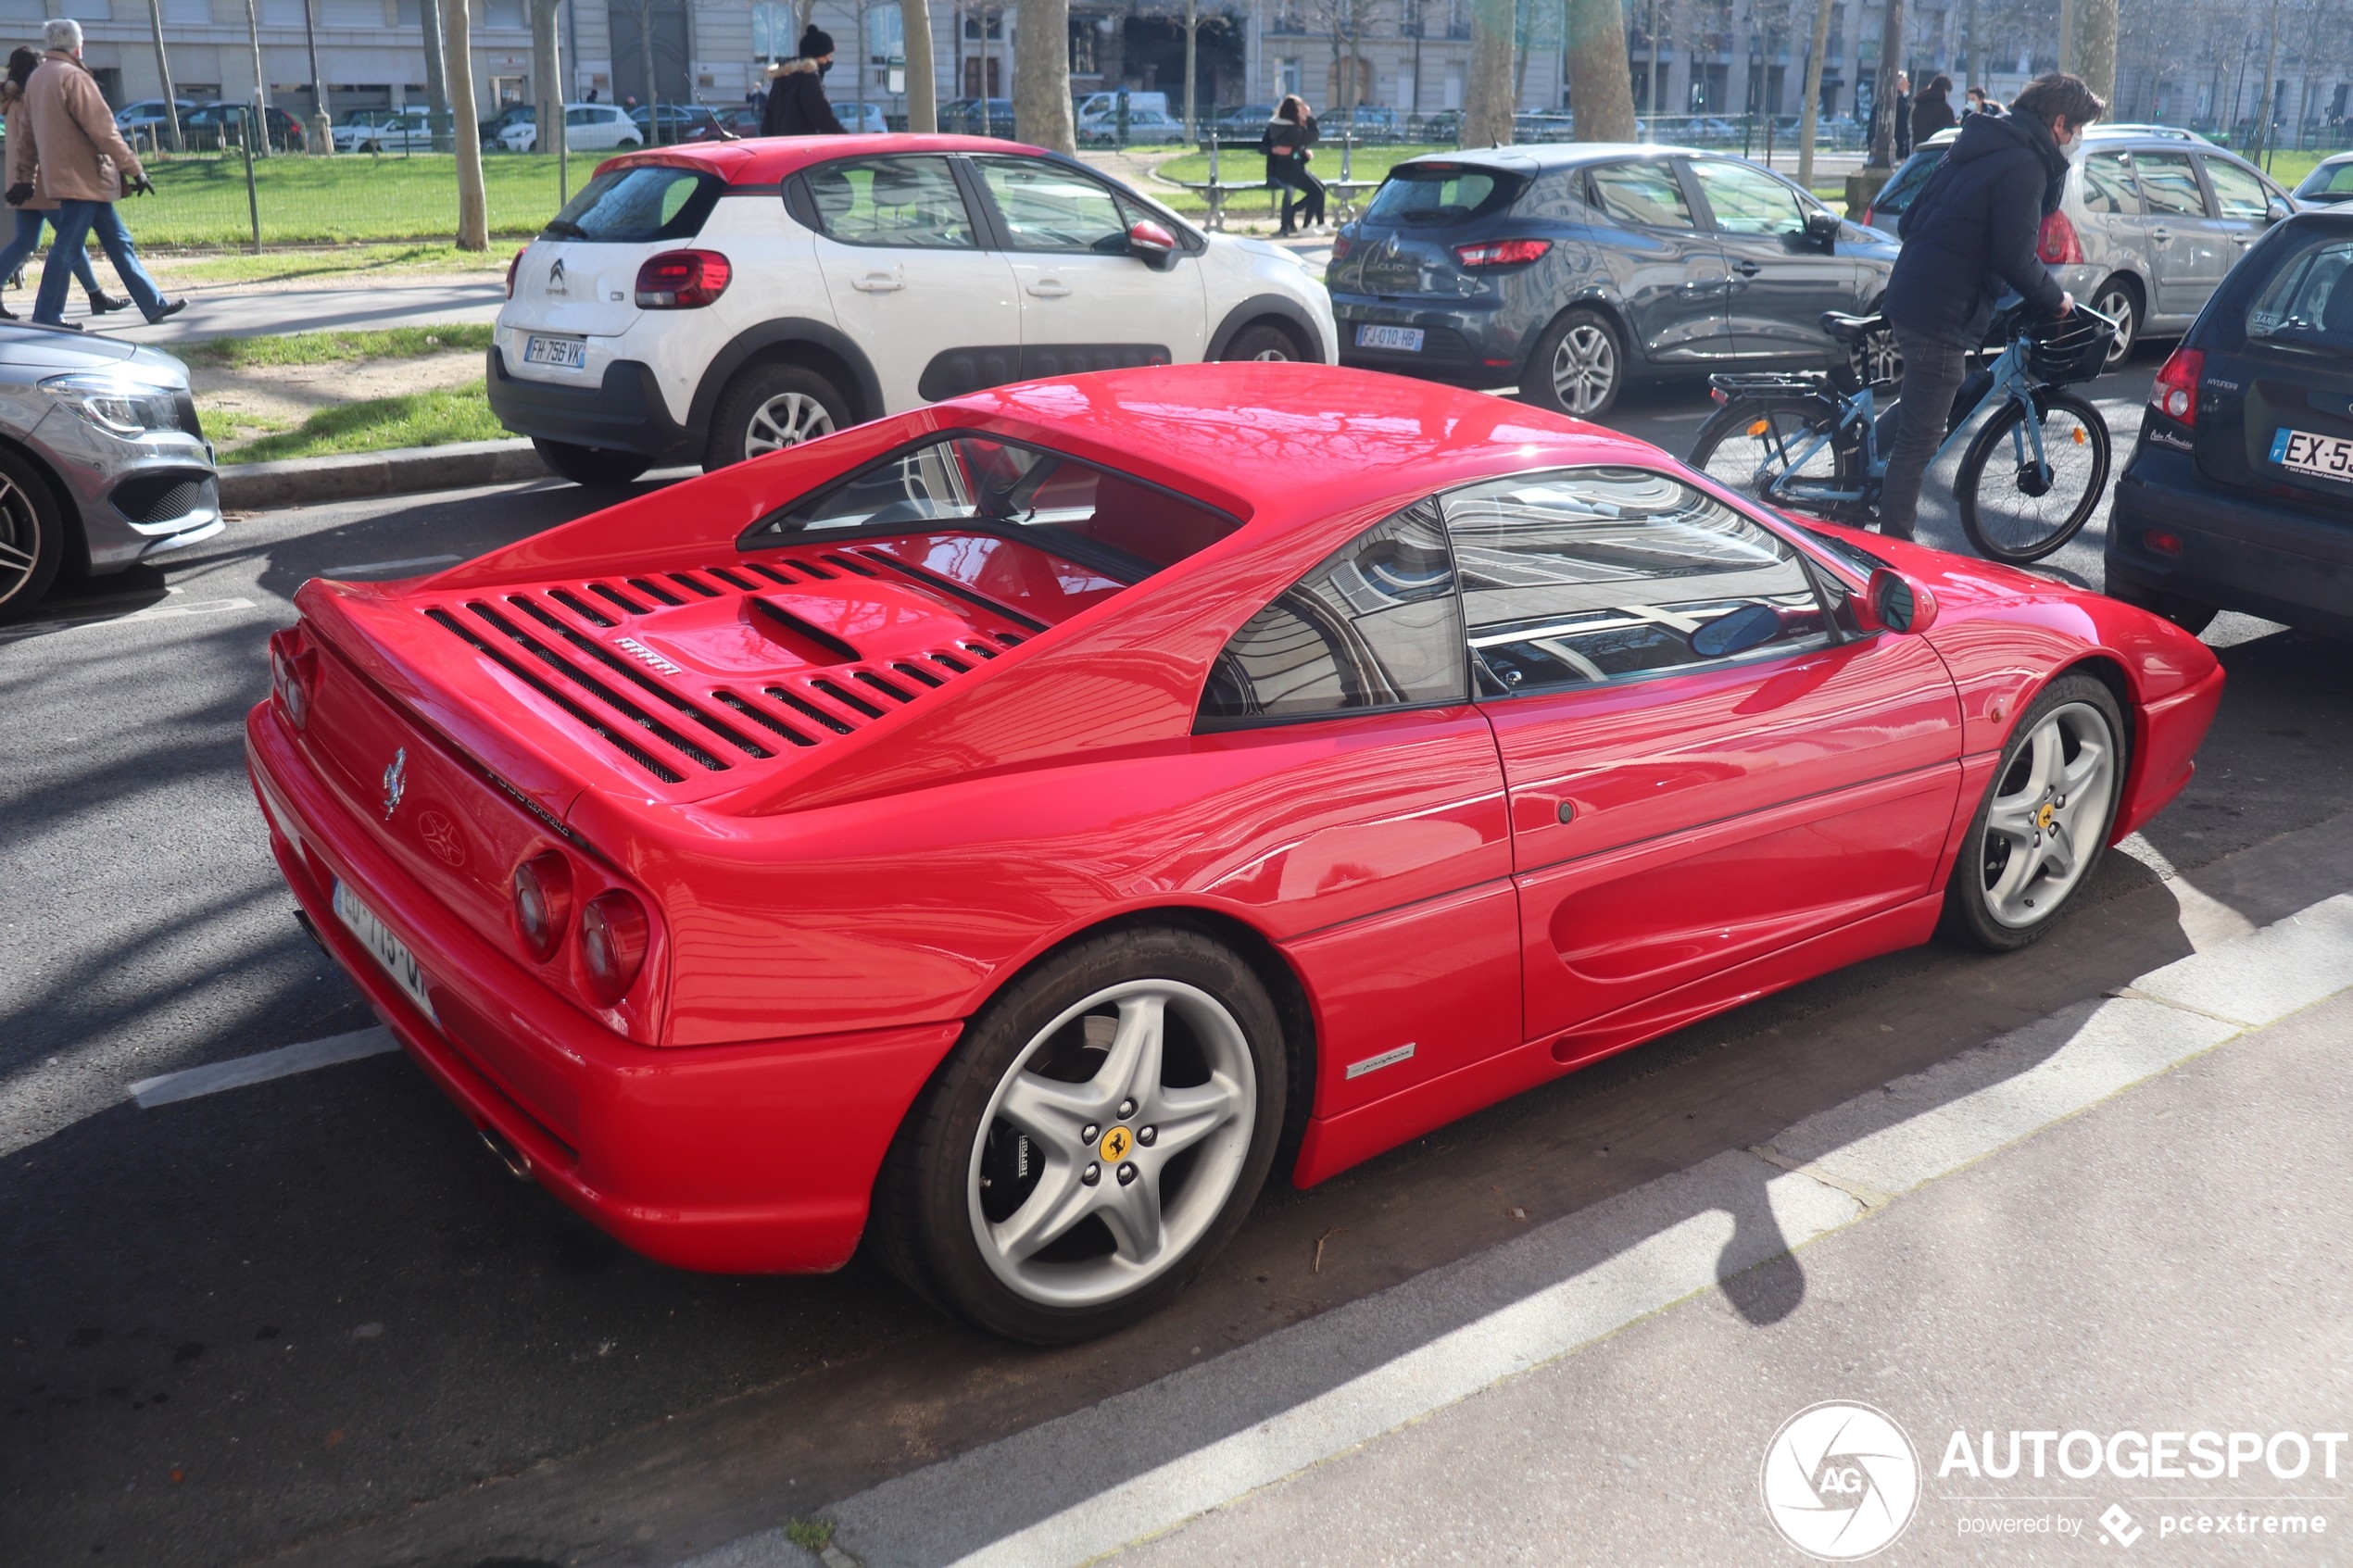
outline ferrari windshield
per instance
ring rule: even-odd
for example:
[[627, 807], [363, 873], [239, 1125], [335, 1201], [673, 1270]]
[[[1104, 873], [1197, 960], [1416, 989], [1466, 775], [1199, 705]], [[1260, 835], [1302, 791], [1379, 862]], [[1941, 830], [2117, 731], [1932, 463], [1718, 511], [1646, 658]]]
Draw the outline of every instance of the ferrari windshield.
[[1042, 448], [965, 433], [953, 433], [902, 449], [785, 508], [755, 528], [744, 543], [750, 548], [836, 531], [937, 533], [963, 526], [999, 534], [1017, 530], [1047, 547], [1071, 555], [1132, 581], [1188, 557], [1238, 529], [1239, 520], [1141, 481]]

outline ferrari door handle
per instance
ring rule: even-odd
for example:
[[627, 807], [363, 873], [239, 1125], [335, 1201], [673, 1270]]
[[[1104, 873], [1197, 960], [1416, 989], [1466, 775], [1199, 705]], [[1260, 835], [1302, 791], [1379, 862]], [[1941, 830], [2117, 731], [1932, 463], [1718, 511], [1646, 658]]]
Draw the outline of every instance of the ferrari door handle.
[[1732, 270], [1738, 272], [1744, 277], [1755, 277], [1764, 270], [1761, 264], [1752, 260], [1743, 260], [1732, 264]]
[[857, 278], [853, 281], [853, 287], [863, 292], [891, 292], [904, 288], [903, 280], [894, 274], [886, 272], [871, 272]]
[[1027, 292], [1035, 296], [1050, 298], [1066, 297], [1072, 291], [1068, 285], [1056, 279], [1045, 278], [1030, 282], [1027, 286]]

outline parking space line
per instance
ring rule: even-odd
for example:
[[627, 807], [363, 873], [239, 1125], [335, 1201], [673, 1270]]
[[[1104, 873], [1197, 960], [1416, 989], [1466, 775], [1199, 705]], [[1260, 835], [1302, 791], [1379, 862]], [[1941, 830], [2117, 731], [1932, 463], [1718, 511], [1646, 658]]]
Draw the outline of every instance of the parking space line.
[[318, 575], [330, 578], [346, 578], [365, 574], [420, 571], [427, 568], [455, 563], [466, 558], [452, 553], [426, 557], [337, 566], [323, 570]]
[[129, 1086], [128, 1095], [143, 1110], [396, 1050], [400, 1047], [386, 1029], [378, 1026], [141, 1080]]
[[[1965, 1168], [2206, 1053], [2353, 986], [2353, 896], [2338, 896], [2255, 932], [2137, 977], [2126, 995], [2080, 1003], [1794, 1124], [1756, 1151], [1730, 1151], [1546, 1224], [1526, 1236], [1283, 1330], [1139, 1388], [859, 1493], [825, 1509], [841, 1546], [867, 1567], [1043, 1568], [1094, 1561], [1301, 1473], [1887, 1209], [1858, 1195], [1896, 1197]], [[807, 1562], [779, 1530], [755, 1533], [692, 1561], [693, 1568], [747, 1568]]]

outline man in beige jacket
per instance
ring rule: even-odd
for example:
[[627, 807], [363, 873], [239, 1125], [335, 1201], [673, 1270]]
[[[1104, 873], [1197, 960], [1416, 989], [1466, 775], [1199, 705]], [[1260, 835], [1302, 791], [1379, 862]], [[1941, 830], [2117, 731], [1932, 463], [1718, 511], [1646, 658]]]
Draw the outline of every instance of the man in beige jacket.
[[32, 316], [34, 322], [60, 326], [72, 271], [70, 257], [82, 252], [94, 229], [134, 303], [151, 323], [185, 308], [185, 300], [166, 300], [144, 268], [114, 206], [126, 190], [145, 194], [154, 189], [132, 151], [124, 141], [94, 78], [81, 61], [82, 35], [79, 22], [59, 17], [44, 24], [45, 56], [26, 85], [24, 123], [31, 145], [20, 151], [12, 148], [11, 165], [33, 164], [36, 195], [57, 201], [56, 237], [43, 276]]

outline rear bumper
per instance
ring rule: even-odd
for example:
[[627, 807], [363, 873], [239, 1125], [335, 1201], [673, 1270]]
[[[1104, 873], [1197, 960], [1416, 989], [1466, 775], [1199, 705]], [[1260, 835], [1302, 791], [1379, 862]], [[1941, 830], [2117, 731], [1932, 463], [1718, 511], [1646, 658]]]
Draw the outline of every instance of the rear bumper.
[[[2307, 507], [2249, 497], [2211, 485], [2197, 475], [2192, 456], [2144, 445], [2118, 483], [2104, 556], [2111, 593], [2120, 586], [2177, 595], [2183, 598], [2340, 636], [2353, 637], [2353, 523], [2333, 521]], [[2152, 528], [2173, 533], [2183, 546], [2178, 558], [2149, 550], [2144, 536]]]
[[662, 464], [699, 462], [704, 444], [699, 434], [672, 419], [652, 369], [640, 361], [617, 359], [608, 363], [601, 383], [594, 387], [560, 385], [510, 375], [500, 348], [494, 344], [486, 355], [486, 392], [493, 413], [506, 428], [521, 435], [585, 446], [642, 453]]
[[[1505, 332], [1495, 309], [1435, 309], [1417, 304], [1347, 295], [1334, 295], [1333, 306], [1340, 365], [1438, 381], [1476, 390], [1516, 385], [1523, 346], [1516, 334]], [[1423, 350], [1414, 352], [1360, 348], [1354, 341], [1360, 323], [1418, 328], [1426, 333]]]
[[[536, 1182], [592, 1222], [651, 1259], [681, 1268], [730, 1273], [818, 1273], [841, 1266], [858, 1245], [878, 1166], [910, 1104], [962, 1030], [958, 1022], [718, 1047], [644, 1047], [610, 1032], [442, 908], [398, 866], [309, 771], [266, 700], [247, 715], [247, 764], [283, 875], [326, 946], [412, 1058], [477, 1126], [494, 1130], [520, 1153]], [[339, 879], [359, 895], [423, 963], [436, 1020], [415, 1006], [333, 913], [333, 886]]]

